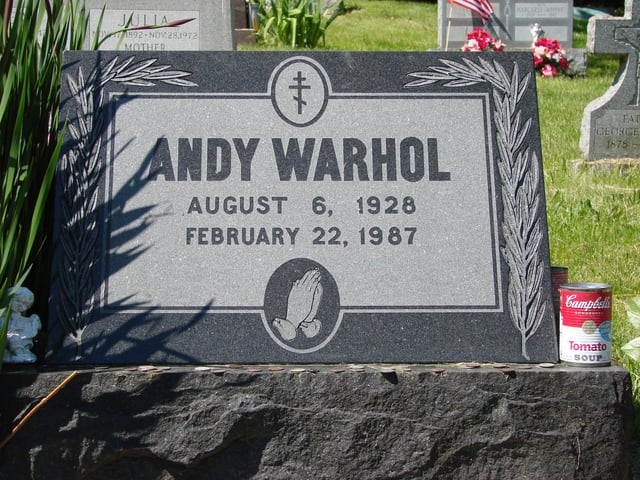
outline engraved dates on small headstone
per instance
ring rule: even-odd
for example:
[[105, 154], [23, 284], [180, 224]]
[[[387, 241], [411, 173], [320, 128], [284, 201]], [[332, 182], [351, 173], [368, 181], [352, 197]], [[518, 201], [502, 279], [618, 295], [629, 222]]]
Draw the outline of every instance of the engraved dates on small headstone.
[[[86, 10], [89, 15], [88, 33], [84, 48], [89, 49], [95, 40], [104, 40], [99, 50], [118, 50], [127, 52], [156, 51], [225, 50], [235, 50], [234, 20], [231, 0], [218, 0], [214, 1], [192, 0], [177, 2], [170, 0], [84, 0]], [[177, 26], [158, 28], [145, 28], [146, 27], [177, 24]], [[120, 32], [123, 28], [130, 31], [109, 36], [113, 32]]]

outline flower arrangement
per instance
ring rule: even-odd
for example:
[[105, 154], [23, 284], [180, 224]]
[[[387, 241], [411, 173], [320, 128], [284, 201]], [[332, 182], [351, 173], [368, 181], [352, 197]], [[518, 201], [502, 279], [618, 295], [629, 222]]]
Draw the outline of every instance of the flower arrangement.
[[[544, 37], [540, 37], [535, 41], [533, 46], [534, 66], [536, 71], [540, 73], [543, 77], [554, 77], [568, 70], [569, 64], [565, 51], [557, 40]], [[481, 28], [475, 28], [472, 32], [467, 35], [467, 42], [460, 48], [464, 52], [476, 52], [495, 51], [500, 52], [505, 50], [505, 44], [500, 40], [495, 40], [491, 35]]]
[[543, 76], [548, 77], [555, 77], [561, 73], [565, 73], [569, 66], [565, 51], [557, 40], [542, 37], [535, 41], [533, 48], [534, 62], [535, 69]]
[[487, 32], [480, 28], [475, 28], [472, 32], [467, 35], [467, 43], [460, 48], [464, 52], [472, 52], [495, 51], [503, 51], [505, 46], [501, 40], [496, 40]]

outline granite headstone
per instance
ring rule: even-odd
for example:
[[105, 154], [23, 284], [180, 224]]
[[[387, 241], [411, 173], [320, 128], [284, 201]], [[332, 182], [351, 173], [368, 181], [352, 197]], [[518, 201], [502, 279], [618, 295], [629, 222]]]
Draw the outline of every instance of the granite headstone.
[[[572, 47], [573, 24], [573, 0], [492, 0], [491, 3], [497, 16], [505, 26], [512, 39], [503, 38], [509, 49], [516, 48], [530, 48], [532, 43], [531, 26], [536, 23], [540, 24], [544, 29], [546, 37], [556, 39], [566, 48]], [[447, 0], [438, 0], [438, 44], [441, 49], [458, 50], [467, 41], [467, 35], [475, 28], [485, 28], [480, 17], [470, 10], [454, 4], [450, 4]]]
[[587, 47], [590, 52], [598, 54], [615, 54], [626, 55], [626, 61], [621, 63], [619, 71], [612, 85], [605, 94], [589, 103], [585, 109], [582, 121], [580, 145], [583, 158], [590, 160], [613, 158], [640, 158], [640, 89], [638, 72], [640, 52], [640, 3], [636, 0], [627, 0], [625, 4], [625, 18], [596, 16], [589, 19]]
[[129, 31], [121, 35], [115, 35], [107, 39], [101, 46], [101, 50], [120, 50], [128, 52], [155, 51], [228, 50], [235, 50], [234, 17], [232, 0], [185, 0], [178, 2], [171, 0], [84, 0], [89, 19], [88, 35], [85, 42], [85, 48], [89, 48], [97, 34], [100, 40], [109, 34], [126, 27], [140, 27], [152, 25], [165, 25], [169, 23], [184, 20], [191, 20], [181, 25], [169, 28]]
[[494, 54], [343, 52], [147, 52], [134, 56], [112, 52], [68, 52], [64, 58], [62, 115], [69, 123], [58, 169], [48, 359], [57, 363], [340, 362], [557, 361], [540, 143], [534, 79], [529, 53]]

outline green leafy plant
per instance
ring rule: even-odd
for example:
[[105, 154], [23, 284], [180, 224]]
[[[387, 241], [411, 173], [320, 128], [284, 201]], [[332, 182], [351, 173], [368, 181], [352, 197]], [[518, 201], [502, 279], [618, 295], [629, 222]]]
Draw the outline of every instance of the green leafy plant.
[[[628, 300], [626, 304], [627, 315], [630, 322], [637, 330], [640, 330], [640, 297], [635, 297]], [[636, 361], [640, 361], [640, 337], [636, 337], [625, 344], [622, 348], [622, 350], [627, 356]]]
[[46, 205], [62, 140], [58, 133], [61, 56], [64, 49], [78, 49], [82, 47], [88, 22], [84, 7], [80, 8], [71, 0], [19, 0], [15, 2], [7, 0], [1, 13], [0, 66], [0, 168], [2, 172], [0, 202], [0, 305], [2, 309], [2, 327], [0, 331], [0, 368], [4, 349], [12, 288], [22, 285], [42, 249], [45, 233], [44, 225]]
[[324, 45], [326, 30], [342, 11], [338, 6], [324, 13], [322, 6], [322, 0], [259, 0], [258, 14], [259, 24], [257, 35], [258, 40], [263, 43], [283, 45], [293, 48], [300, 47], [315, 48], [318, 44], [321, 39]]
[[[63, 50], [82, 50], [88, 30], [89, 17], [83, 3], [70, 0], [6, 0], [0, 13], [1, 35], [0, 44], [0, 168], [3, 174], [0, 198], [0, 332], [0, 369], [2, 364], [12, 293], [26, 281], [28, 275], [30, 282], [35, 282], [33, 265], [41, 265], [44, 273], [36, 272], [43, 282], [47, 283], [49, 261], [46, 249], [42, 250], [51, 217], [48, 213], [47, 204], [63, 136], [59, 128], [59, 97]], [[96, 50], [108, 38], [133, 30], [175, 27], [190, 22], [193, 18], [156, 25], [137, 27], [127, 27], [110, 33], [101, 39], [96, 33], [91, 47]], [[101, 30], [102, 14], [96, 29]]]

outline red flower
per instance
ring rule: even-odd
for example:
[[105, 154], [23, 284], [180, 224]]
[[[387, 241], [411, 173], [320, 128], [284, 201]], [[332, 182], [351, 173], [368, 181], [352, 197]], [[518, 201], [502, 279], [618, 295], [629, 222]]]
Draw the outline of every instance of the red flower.
[[557, 76], [559, 73], [568, 70], [569, 64], [565, 52], [560, 44], [557, 40], [543, 37], [536, 41], [533, 48], [534, 64], [535, 69], [543, 76]]
[[564, 70], [568, 69], [569, 65], [568, 60], [565, 58], [567, 57], [561, 56], [559, 60], [559, 64], [561, 69]]
[[472, 32], [467, 35], [467, 43], [461, 47], [461, 50], [465, 52], [478, 52], [490, 50], [497, 51], [504, 51], [504, 45], [501, 40], [495, 41], [492, 36], [482, 29], [480, 28], [475, 28]]

